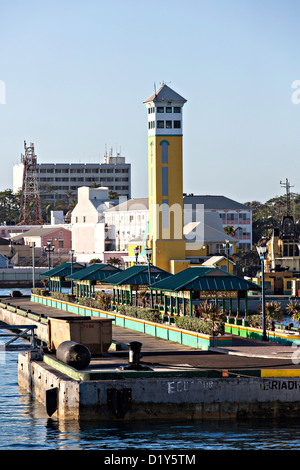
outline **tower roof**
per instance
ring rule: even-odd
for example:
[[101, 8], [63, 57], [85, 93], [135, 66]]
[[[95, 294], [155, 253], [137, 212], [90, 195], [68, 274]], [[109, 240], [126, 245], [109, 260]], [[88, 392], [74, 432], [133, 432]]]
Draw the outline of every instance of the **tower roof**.
[[143, 104], [150, 102], [170, 102], [185, 103], [187, 100], [173, 90], [165, 84], [163, 84], [155, 93], [142, 103], [145, 103]]

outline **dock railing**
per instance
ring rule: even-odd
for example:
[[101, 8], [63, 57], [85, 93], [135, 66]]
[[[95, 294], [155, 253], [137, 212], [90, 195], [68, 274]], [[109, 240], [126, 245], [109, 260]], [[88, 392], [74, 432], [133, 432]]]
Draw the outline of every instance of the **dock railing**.
[[[34, 331], [37, 327], [34, 325], [0, 325], [0, 337], [13, 337], [5, 343], [0, 344], [0, 350], [14, 350], [18, 349], [35, 350], [37, 349], [35, 336]], [[11, 344], [21, 338], [24, 338], [30, 342], [25, 343], [21, 343]], [[10, 330], [2, 334], [1, 330]]]

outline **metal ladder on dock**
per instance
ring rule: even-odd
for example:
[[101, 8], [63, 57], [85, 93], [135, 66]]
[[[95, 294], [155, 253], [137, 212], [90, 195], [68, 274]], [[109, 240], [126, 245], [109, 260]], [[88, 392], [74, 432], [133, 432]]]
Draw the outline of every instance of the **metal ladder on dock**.
[[[9, 330], [13, 333], [6, 332], [4, 333], [0, 333], [0, 337], [13, 337], [3, 344], [0, 344], [0, 350], [26, 350], [30, 351], [37, 350], [36, 340], [34, 330], [38, 327], [34, 325], [0, 325], [0, 330]], [[23, 343], [11, 344], [21, 338], [26, 338], [30, 343]], [[16, 330], [15, 333], [12, 331]]]

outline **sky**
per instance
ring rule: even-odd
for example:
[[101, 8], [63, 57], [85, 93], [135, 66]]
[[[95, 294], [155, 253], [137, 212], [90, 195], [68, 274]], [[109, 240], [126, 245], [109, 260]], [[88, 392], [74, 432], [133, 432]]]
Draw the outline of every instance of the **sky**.
[[38, 163], [102, 163], [106, 149], [120, 152], [132, 166], [132, 198], [148, 197], [147, 160], [147, 114], [144, 102], [164, 82], [187, 100], [183, 110], [183, 187], [185, 193], [223, 195], [239, 202], [264, 201], [286, 192], [279, 182], [288, 179], [294, 192], [300, 192], [300, 48], [300, 2], [296, 0], [165, 0], [146, 2], [139, 0], [25, 0], [0, 0], [0, 190], [13, 187], [13, 164], [19, 164], [25, 141], [34, 143]]

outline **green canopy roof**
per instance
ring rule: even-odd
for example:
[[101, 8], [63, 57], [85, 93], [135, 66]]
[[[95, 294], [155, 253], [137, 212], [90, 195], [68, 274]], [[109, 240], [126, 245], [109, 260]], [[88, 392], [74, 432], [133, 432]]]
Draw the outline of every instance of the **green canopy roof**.
[[71, 273], [71, 267], [73, 272], [73, 273], [84, 268], [85, 268], [85, 266], [79, 263], [73, 263], [73, 267], [71, 262], [67, 262], [43, 273], [43, 276], [48, 277], [55, 277], [53, 276], [61, 277], [65, 277]]
[[121, 271], [121, 269], [110, 264], [100, 263], [96, 263], [87, 267], [67, 276], [66, 278], [74, 281], [89, 280], [104, 280], [106, 277], [111, 276], [116, 273]]
[[245, 279], [230, 274], [218, 268], [212, 267], [200, 267], [191, 267], [170, 277], [151, 284], [150, 288], [155, 290], [176, 291], [231, 291], [261, 290], [261, 287]]
[[[134, 265], [125, 270], [111, 276], [104, 281], [108, 284], [115, 285], [149, 285], [149, 278], [148, 265]], [[156, 282], [162, 279], [172, 276], [171, 274], [155, 266], [151, 265], [150, 268], [150, 275], [151, 283]]]

